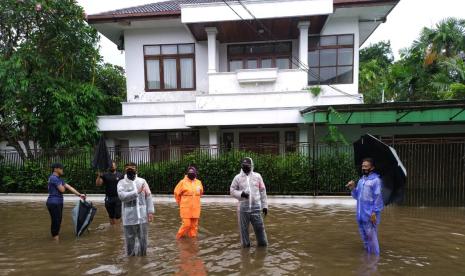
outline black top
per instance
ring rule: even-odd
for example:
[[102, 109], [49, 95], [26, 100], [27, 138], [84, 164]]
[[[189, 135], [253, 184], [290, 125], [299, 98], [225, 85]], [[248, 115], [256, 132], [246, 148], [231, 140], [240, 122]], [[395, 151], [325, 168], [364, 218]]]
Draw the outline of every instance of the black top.
[[101, 177], [103, 181], [103, 185], [105, 186], [105, 192], [106, 196], [109, 196], [114, 197], [118, 196], [117, 189], [117, 185], [119, 181], [120, 180], [124, 178], [124, 175], [119, 172], [111, 173], [113, 172], [108, 172], [104, 174]]

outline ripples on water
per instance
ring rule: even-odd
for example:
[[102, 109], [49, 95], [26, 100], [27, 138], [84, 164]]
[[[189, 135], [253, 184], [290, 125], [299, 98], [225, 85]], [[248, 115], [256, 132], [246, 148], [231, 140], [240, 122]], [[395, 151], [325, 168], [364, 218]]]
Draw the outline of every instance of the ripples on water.
[[0, 232], [2, 236], [0, 243], [0, 275], [161, 275], [165, 274], [190, 275], [218, 274], [223, 275], [438, 275], [465, 275], [465, 210], [458, 208], [418, 208], [396, 207], [387, 208], [383, 213], [379, 236], [382, 254], [379, 259], [365, 256], [362, 251], [362, 247], [354, 217], [353, 207], [304, 205], [297, 206], [273, 205], [265, 221], [270, 246], [266, 249], [256, 248], [244, 249], [240, 247], [234, 205], [203, 205], [199, 239], [175, 241], [175, 235], [180, 225], [177, 207], [173, 204], [158, 204], [155, 219], [151, 226], [149, 234], [150, 243], [147, 258], [129, 258], [125, 257], [123, 236], [120, 227], [112, 227], [107, 223], [106, 212], [102, 204], [97, 204], [98, 212], [91, 226], [91, 231], [78, 240], [73, 237], [70, 212], [73, 204], [65, 203], [60, 243], [50, 242], [48, 213], [44, 203], [0, 203]]

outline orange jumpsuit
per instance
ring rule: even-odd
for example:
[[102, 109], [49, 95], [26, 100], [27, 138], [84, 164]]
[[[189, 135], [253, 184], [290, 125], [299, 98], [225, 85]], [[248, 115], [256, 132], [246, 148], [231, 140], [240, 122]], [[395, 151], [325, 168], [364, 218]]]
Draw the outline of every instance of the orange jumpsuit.
[[185, 178], [178, 183], [174, 191], [174, 194], [176, 201], [180, 207], [180, 216], [182, 220], [182, 224], [176, 236], [177, 239], [179, 239], [187, 234], [191, 237], [196, 237], [198, 230], [198, 224], [200, 216], [201, 207], [200, 202], [200, 198], [203, 193], [203, 187], [201, 181], [197, 179], [191, 180], [185, 175]]

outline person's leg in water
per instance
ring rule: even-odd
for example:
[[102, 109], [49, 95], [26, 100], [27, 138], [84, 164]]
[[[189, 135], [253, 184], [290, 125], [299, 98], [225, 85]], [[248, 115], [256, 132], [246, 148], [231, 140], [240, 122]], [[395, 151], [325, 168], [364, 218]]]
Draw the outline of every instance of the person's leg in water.
[[199, 218], [191, 218], [191, 226], [189, 232], [189, 237], [193, 238], [197, 237], [198, 231]]
[[179, 239], [186, 235], [190, 232], [191, 226], [191, 218], [182, 218], [182, 224], [178, 231], [177, 236], [176, 234], [176, 239]]
[[137, 225], [125, 225], [124, 227], [124, 231], [126, 247], [127, 256], [135, 256], [135, 252], [136, 234], [138, 229]]
[[139, 245], [139, 252], [137, 252], [137, 256], [146, 256], [148, 241], [148, 224], [146, 223], [139, 225], [139, 232], [138, 230], [139, 236], [138, 235]]
[[261, 247], [265, 247], [268, 245], [267, 236], [265, 230], [263, 219], [259, 210], [250, 214], [250, 220], [253, 227], [254, 231], [257, 241], [257, 246]]
[[113, 218], [114, 225], [119, 225], [121, 221], [122, 204], [118, 197], [117, 199], [116, 197], [115, 207], [114, 212], [115, 210], [114, 220]]
[[361, 239], [363, 243], [364, 249], [367, 250], [367, 241], [364, 227], [362, 226], [364, 226], [364, 222], [360, 221], [357, 221], [360, 235]]
[[245, 248], [250, 247], [249, 230], [250, 218], [250, 214], [251, 213], [238, 211], [239, 233], [240, 231], [241, 245]]
[[118, 223], [120, 218], [121, 218], [121, 201], [116, 197], [111, 197], [107, 196], [106, 198], [105, 196], [105, 207], [107, 211], [109, 217], [110, 225], [114, 225]]
[[49, 212], [51, 219], [51, 234], [53, 239], [57, 241], [59, 240], [59, 233], [61, 225], [62, 220], [62, 216], [63, 204], [47, 204], [47, 208]]
[[377, 225], [373, 225], [373, 223], [371, 222], [359, 222], [359, 227], [362, 239], [363, 240], [365, 249], [368, 254], [373, 254], [371, 255], [379, 256], [380, 253], [378, 240], [377, 235]]

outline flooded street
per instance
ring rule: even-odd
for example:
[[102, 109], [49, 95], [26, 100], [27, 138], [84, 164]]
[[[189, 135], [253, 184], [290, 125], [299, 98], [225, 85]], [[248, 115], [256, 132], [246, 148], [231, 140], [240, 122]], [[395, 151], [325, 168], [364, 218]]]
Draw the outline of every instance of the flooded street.
[[24, 203], [0, 202], [0, 232], [2, 236], [0, 242], [0, 275], [207, 275], [421, 275], [465, 275], [465, 208], [426, 208], [390, 207], [383, 212], [379, 233], [381, 256], [378, 260], [364, 256], [354, 216], [354, 206], [285, 205], [272, 205], [265, 221], [270, 246], [266, 249], [257, 249], [252, 235], [253, 247], [241, 250], [237, 228], [235, 206], [227, 204], [208, 204], [203, 206], [198, 240], [176, 242], [175, 235], [180, 225], [178, 210], [174, 204], [156, 204], [155, 220], [150, 227], [148, 256], [127, 258], [124, 251], [121, 227], [109, 227], [103, 204], [97, 204], [98, 210], [90, 231], [78, 240], [74, 238], [71, 219], [71, 210], [73, 203], [65, 203], [60, 243], [55, 243], [50, 240], [49, 234], [50, 218], [43, 202]]

